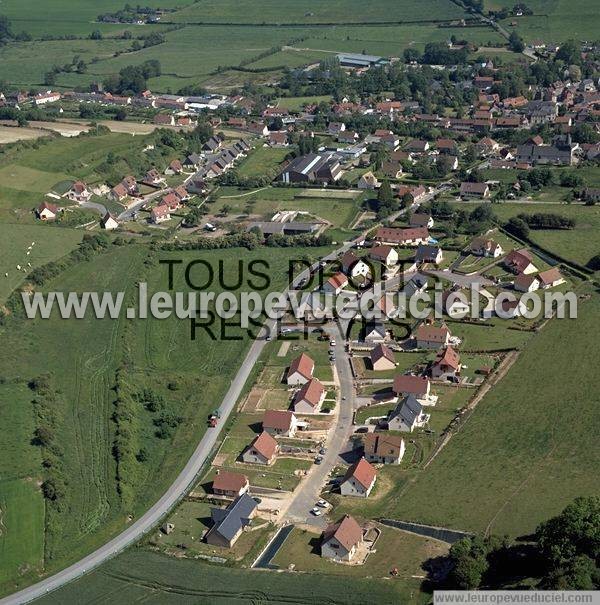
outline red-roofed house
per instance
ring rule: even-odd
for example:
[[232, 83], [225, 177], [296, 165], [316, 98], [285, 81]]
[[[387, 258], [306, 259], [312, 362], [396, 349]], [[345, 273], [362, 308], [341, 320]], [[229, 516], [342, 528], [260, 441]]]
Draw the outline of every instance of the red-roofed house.
[[346, 515], [342, 520], [327, 526], [321, 537], [321, 556], [330, 559], [341, 561], [351, 561], [363, 540], [363, 532], [362, 528], [352, 516]]
[[394, 353], [388, 347], [383, 344], [379, 344], [370, 352], [370, 359], [373, 371], [382, 371], [394, 369], [396, 365]]
[[234, 498], [244, 493], [248, 492], [249, 486], [249, 480], [245, 475], [223, 470], [217, 470], [217, 474], [214, 476], [212, 487], [214, 495], [215, 494]]
[[318, 413], [321, 404], [325, 397], [325, 390], [321, 382], [314, 378], [302, 386], [302, 388], [295, 394], [293, 401], [294, 412], [301, 414], [311, 414]]
[[455, 378], [460, 372], [461, 367], [460, 356], [452, 347], [448, 346], [437, 354], [431, 370], [432, 378], [440, 379], [444, 380], [450, 378]]
[[302, 353], [291, 362], [288, 372], [286, 381], [288, 385], [301, 385], [305, 384], [312, 379], [314, 370], [314, 360], [304, 353]]
[[279, 449], [279, 445], [275, 439], [266, 432], [263, 431], [260, 435], [257, 436], [243, 453], [242, 458], [243, 462], [247, 463], [268, 465], [274, 462], [277, 453]]
[[45, 221], [50, 221], [55, 220], [58, 213], [60, 209], [55, 205], [44, 201], [37, 207], [36, 213], [39, 219]]
[[329, 278], [327, 282], [323, 286], [323, 290], [326, 292], [330, 292], [337, 295], [347, 286], [348, 282], [347, 276], [340, 272], [338, 272]]
[[433, 325], [421, 323], [414, 334], [417, 348], [437, 349], [448, 344], [451, 334], [448, 328], [445, 324], [439, 327]]
[[262, 424], [263, 430], [271, 435], [274, 435], [286, 437], [293, 437], [297, 429], [297, 420], [295, 416], [291, 411], [277, 410], [267, 410], [264, 415]]
[[531, 253], [526, 249], [519, 250], [513, 250], [508, 254], [504, 260], [504, 265], [512, 272], [516, 274], [524, 273], [528, 274], [537, 272], [537, 268], [533, 263]]
[[368, 497], [376, 481], [376, 470], [365, 458], [361, 458], [358, 462], [350, 466], [340, 486], [341, 495], [347, 496]]
[[351, 561], [363, 539], [363, 531], [361, 527], [355, 519], [349, 515], [345, 515], [341, 521], [329, 525], [323, 532], [321, 538], [321, 556], [330, 559], [336, 560]]

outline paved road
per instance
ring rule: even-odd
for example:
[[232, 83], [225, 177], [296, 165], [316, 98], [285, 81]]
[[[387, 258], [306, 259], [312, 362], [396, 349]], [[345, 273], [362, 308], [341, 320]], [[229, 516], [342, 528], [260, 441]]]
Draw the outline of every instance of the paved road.
[[133, 216], [143, 205], [160, 196], [166, 194], [169, 188], [164, 188], [153, 192], [141, 198], [137, 201], [132, 204], [125, 210], [120, 214], [119, 214], [117, 218], [120, 222], [131, 220]]
[[[164, 495], [141, 517], [119, 535], [80, 561], [32, 586], [0, 600], [0, 605], [16, 605], [29, 602], [46, 594], [82, 576], [122, 551], [153, 529], [189, 490], [208, 459], [216, 443], [221, 428], [232, 411], [254, 366], [266, 344], [265, 334], [275, 335], [275, 321], [267, 320], [260, 335], [252, 344], [229, 388], [219, 408], [221, 413], [221, 422], [217, 428], [208, 428], [188, 462]], [[354, 242], [348, 242], [324, 258], [324, 260], [332, 260], [352, 247]], [[294, 278], [292, 288], [302, 279], [308, 277], [308, 269]], [[159, 191], [150, 195], [160, 195]], [[340, 360], [344, 357], [340, 350]], [[312, 268], [317, 269], [317, 263]]]
[[355, 402], [355, 392], [349, 357], [344, 348], [344, 341], [337, 328], [332, 333], [336, 341], [335, 351], [336, 357], [335, 365], [339, 381], [340, 398], [336, 412], [336, 417], [325, 444], [327, 450], [320, 465], [314, 465], [309, 474], [301, 483], [296, 490], [292, 501], [283, 517], [284, 521], [310, 524], [322, 528], [327, 524], [324, 517], [316, 517], [309, 512], [320, 497], [321, 490], [327, 481], [331, 470], [341, 462], [339, 455], [343, 450], [353, 431], [352, 418]]

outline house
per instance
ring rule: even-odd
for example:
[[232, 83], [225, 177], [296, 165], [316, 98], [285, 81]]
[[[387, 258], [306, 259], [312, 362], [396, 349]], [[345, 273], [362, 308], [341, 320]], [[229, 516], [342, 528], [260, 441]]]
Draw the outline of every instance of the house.
[[164, 182], [164, 179], [160, 173], [155, 169], [150, 169], [146, 174], [143, 179], [143, 183], [152, 186], [156, 186]]
[[497, 258], [503, 254], [503, 249], [497, 242], [492, 239], [484, 237], [476, 237], [470, 242], [469, 249], [470, 253], [477, 256]]
[[423, 292], [427, 289], [428, 285], [428, 280], [426, 276], [418, 273], [411, 277], [404, 287], [403, 292], [407, 300], [414, 296], [415, 294]]
[[302, 386], [302, 388], [294, 395], [293, 404], [294, 412], [301, 414], [313, 414], [318, 412], [321, 404], [325, 397], [325, 388], [319, 380], [313, 378]]
[[529, 274], [521, 273], [515, 277], [514, 282], [514, 286], [515, 290], [526, 293], [539, 289], [540, 285], [540, 281], [535, 274]]
[[419, 244], [415, 254], [415, 261], [418, 263], [427, 263], [440, 264], [443, 259], [443, 252], [441, 247], [432, 245], [424, 244]]
[[151, 222], [155, 224], [159, 224], [166, 221], [170, 220], [170, 210], [168, 206], [163, 204], [155, 207], [151, 210], [150, 217]]
[[278, 178], [286, 184], [303, 182], [308, 183], [314, 182], [324, 184], [337, 181], [342, 175], [341, 165], [337, 159], [331, 154], [312, 154], [312, 153], [294, 159], [283, 169]]
[[37, 207], [36, 214], [39, 219], [45, 221], [51, 221], [55, 220], [59, 212], [58, 206], [49, 203], [44, 201]]
[[354, 252], [350, 250], [344, 254], [341, 258], [342, 269], [346, 275], [352, 278], [364, 278], [370, 275], [370, 266], [354, 254]]
[[400, 400], [388, 419], [388, 430], [398, 430], [404, 432], [413, 432], [415, 428], [420, 428], [426, 425], [429, 420], [430, 416], [424, 413], [422, 404], [418, 401], [414, 395], [410, 394]]
[[267, 125], [261, 121], [251, 121], [246, 124], [246, 130], [251, 133], [260, 136], [268, 136], [269, 132]]
[[218, 469], [212, 483], [212, 490], [214, 494], [224, 496], [235, 498], [249, 491], [249, 482], [248, 477], [242, 474], [219, 469]]
[[424, 213], [412, 213], [409, 220], [410, 227], [424, 228], [431, 228], [434, 226], [434, 222], [433, 218], [429, 215]]
[[119, 183], [114, 187], [110, 190], [109, 197], [113, 200], [119, 202], [128, 196], [128, 193], [127, 189], [123, 183]]
[[363, 543], [363, 530], [356, 520], [351, 515], [345, 515], [341, 520], [336, 523], [328, 525], [321, 535], [321, 556], [333, 560], [348, 561], [352, 560], [358, 548]]
[[374, 240], [383, 244], [393, 245], [414, 246], [425, 243], [429, 240], [429, 234], [428, 229], [424, 227], [410, 228], [404, 229], [385, 227], [379, 227], [375, 233]]
[[445, 290], [442, 294], [441, 300], [442, 304], [442, 310], [449, 316], [454, 319], [455, 318], [461, 319], [467, 316], [470, 308], [468, 302], [468, 297], [465, 292], [449, 290]]
[[196, 153], [192, 153], [185, 158], [183, 162], [183, 166], [187, 168], [187, 169], [196, 170], [198, 169], [202, 162], [202, 156]]
[[303, 353], [291, 361], [286, 380], [288, 385], [301, 385], [305, 384], [312, 379], [315, 365], [313, 360], [309, 356]]
[[80, 181], [75, 181], [72, 185], [70, 189], [67, 193], [68, 199], [79, 202], [86, 202], [92, 197], [92, 193], [84, 182]]
[[403, 173], [403, 168], [400, 162], [391, 160], [389, 161], [384, 161], [381, 166], [381, 172], [387, 177], [393, 179], [397, 179], [401, 177]]
[[370, 433], [365, 436], [364, 441], [364, 456], [367, 461], [372, 463], [387, 464], [399, 464], [403, 457], [405, 452], [405, 443], [401, 436], [379, 432], [377, 433]]
[[575, 160], [575, 150], [579, 147], [575, 144], [569, 142], [565, 144], [561, 143], [553, 145], [539, 145], [525, 144], [517, 146], [516, 158], [518, 162], [534, 165], [546, 165], [569, 166], [573, 164]]
[[175, 124], [175, 117], [171, 114], [165, 114], [157, 113], [152, 120], [155, 125], [167, 125], [171, 126]]
[[180, 202], [184, 202], [190, 199], [191, 196], [187, 190], [183, 185], [179, 185], [172, 190], [172, 193], [176, 196], [177, 196], [180, 201]]
[[462, 182], [460, 189], [460, 196], [462, 199], [481, 198], [486, 198], [490, 196], [490, 192], [489, 187], [486, 183], [482, 183]]
[[373, 173], [370, 171], [368, 171], [359, 178], [358, 182], [357, 187], [362, 190], [373, 190], [379, 188], [380, 183]]
[[377, 474], [375, 468], [364, 458], [362, 458], [350, 467], [340, 485], [340, 491], [343, 496], [347, 496], [368, 497], [375, 483]]
[[452, 378], [456, 378], [460, 372], [461, 366], [459, 354], [450, 346], [448, 346], [438, 352], [438, 353], [431, 369], [432, 378], [446, 380]]
[[439, 327], [435, 326], [431, 324], [421, 323], [416, 330], [413, 337], [416, 341], [416, 347], [420, 349], [422, 348], [429, 349], [437, 349], [448, 344], [451, 336], [451, 334], [447, 326], [443, 324]]
[[330, 292], [336, 295], [340, 293], [348, 284], [348, 279], [344, 273], [339, 272], [331, 276], [323, 286], [323, 290], [326, 292]]
[[207, 152], [214, 152], [218, 150], [221, 146], [223, 141], [221, 137], [217, 135], [211, 137], [203, 144], [202, 149]]
[[457, 145], [455, 141], [451, 139], [440, 138], [435, 141], [435, 147], [440, 154], [448, 154], [453, 156], [457, 156], [458, 150]]
[[241, 117], [230, 117], [227, 122], [227, 125], [232, 128], [243, 129], [247, 128], [246, 127], [246, 119]]
[[402, 185], [397, 188], [396, 193], [396, 197], [404, 201], [412, 204], [418, 202], [423, 201], [424, 197], [427, 195], [428, 191], [424, 186], [413, 187], [405, 185]]
[[396, 367], [396, 363], [394, 353], [388, 347], [383, 344], [378, 344], [370, 353], [370, 358], [372, 369], [378, 371], [392, 370]]
[[336, 137], [346, 130], [346, 126], [344, 123], [338, 122], [330, 122], [328, 126], [328, 134]]
[[289, 145], [288, 135], [286, 131], [277, 131], [273, 132], [270, 132], [267, 138], [268, 146], [276, 148], [281, 148], [288, 147]]
[[183, 167], [181, 161], [177, 159], [173, 159], [170, 163], [166, 170], [165, 169], [165, 174], [170, 175], [177, 175], [181, 173], [183, 171]]
[[258, 504], [250, 495], [244, 493], [239, 496], [225, 509], [219, 508], [211, 508], [211, 515], [213, 525], [206, 535], [206, 542], [211, 545], [231, 548], [235, 543], [245, 528], [251, 523], [251, 519], [256, 515]]
[[38, 94], [34, 97], [34, 101], [37, 106], [58, 101], [61, 97], [60, 93], [56, 92], [48, 91], [47, 92]]
[[479, 153], [485, 156], [491, 155], [499, 151], [500, 147], [499, 143], [493, 139], [489, 137], [484, 137], [478, 141], [475, 146]]
[[119, 224], [113, 215], [108, 212], [101, 218], [100, 223], [101, 227], [106, 230], [114, 230], [118, 228]]
[[181, 201], [179, 197], [175, 193], [171, 192], [164, 196], [161, 200], [159, 205], [163, 205], [167, 206], [170, 212], [179, 209], [181, 206]]
[[275, 410], [267, 410], [263, 417], [262, 425], [263, 431], [268, 433], [270, 435], [275, 435], [285, 437], [293, 437], [297, 429], [297, 418], [291, 411]]
[[370, 249], [369, 256], [372, 260], [381, 262], [383, 264], [387, 267], [391, 267], [395, 266], [398, 262], [399, 257], [397, 251], [393, 247], [385, 245], [379, 245]]
[[414, 397], [422, 403], [430, 400], [433, 396], [430, 395], [430, 381], [428, 377], [422, 376], [409, 375], [396, 375], [394, 379], [392, 390], [394, 395], [399, 398], [404, 398], [410, 395]]
[[428, 141], [414, 139], [408, 143], [404, 148], [405, 151], [413, 153], [425, 153], [430, 149], [430, 145]]
[[555, 267], [539, 273], [538, 276], [541, 288], [544, 289], [552, 288], [565, 283], [565, 280], [558, 268]]
[[354, 131], [349, 131], [347, 130], [342, 132], [337, 135], [337, 141], [341, 143], [346, 143], [352, 145], [357, 143], [360, 138], [359, 134]]
[[500, 305], [501, 311], [496, 309], [497, 314], [502, 314], [501, 316], [506, 319], [506, 318], [511, 319], [521, 316], [527, 311], [527, 306], [523, 301], [519, 300], [515, 300], [503, 299]]
[[368, 322], [364, 330], [364, 334], [363, 341], [369, 343], [380, 343], [384, 341], [387, 336], [387, 332], [384, 324], [380, 321], [372, 321]]
[[537, 272], [537, 268], [533, 263], [533, 259], [531, 253], [526, 249], [519, 250], [512, 250], [506, 257], [503, 262], [506, 268], [515, 274], [523, 273], [528, 274]]
[[257, 436], [242, 454], [242, 461], [246, 463], [268, 465], [274, 462], [279, 446], [276, 440], [267, 432], [263, 431], [260, 435]]

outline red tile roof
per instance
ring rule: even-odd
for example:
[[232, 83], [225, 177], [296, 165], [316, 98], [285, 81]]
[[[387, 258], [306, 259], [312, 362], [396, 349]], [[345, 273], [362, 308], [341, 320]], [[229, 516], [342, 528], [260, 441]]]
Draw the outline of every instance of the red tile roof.
[[349, 515], [345, 515], [342, 520], [334, 524], [329, 525], [324, 531], [322, 537], [324, 542], [334, 538], [348, 551], [352, 550], [362, 539], [363, 531], [361, 527], [354, 518]]
[[362, 485], [365, 489], [369, 489], [372, 485], [376, 478], [376, 470], [365, 458], [361, 458], [358, 462], [350, 466], [344, 478], [344, 482], [352, 478]]
[[293, 413], [291, 411], [277, 410], [267, 410], [264, 415], [262, 424], [264, 429], [269, 428], [286, 431], [289, 430], [292, 424]]
[[298, 403], [301, 401], [306, 401], [314, 408], [319, 404], [324, 391], [324, 387], [318, 379], [312, 379], [303, 385], [294, 398], [294, 404]]
[[251, 445], [254, 449], [268, 460], [270, 460], [275, 454], [278, 448], [277, 441], [267, 432], [263, 431], [261, 434], [254, 439]]
[[245, 475], [237, 473], [221, 470], [219, 470], [213, 480], [213, 491], [217, 490], [221, 491], [238, 492], [247, 485], [248, 479]]
[[422, 396], [427, 393], [429, 380], [427, 377], [408, 375], [397, 375], [394, 379], [393, 390], [394, 394], [398, 395], [402, 393], [412, 394], [416, 396]]
[[437, 357], [436, 355], [435, 365], [447, 366], [456, 370], [460, 367], [460, 356], [452, 347], [448, 346], [442, 351], [438, 352]]
[[304, 353], [302, 353], [291, 362], [290, 367], [288, 372], [288, 376], [289, 376], [297, 372], [302, 376], [308, 379], [311, 379], [314, 369], [314, 361], [309, 356]]

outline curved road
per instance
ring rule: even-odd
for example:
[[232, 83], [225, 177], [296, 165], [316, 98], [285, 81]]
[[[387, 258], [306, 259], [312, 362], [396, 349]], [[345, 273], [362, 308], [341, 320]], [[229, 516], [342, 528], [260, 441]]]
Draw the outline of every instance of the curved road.
[[[274, 320], [268, 320], [259, 336], [252, 344], [220, 405], [221, 420], [217, 428], [208, 428], [188, 462], [165, 494], [141, 517], [116, 537], [89, 555], [61, 571], [31, 586], [0, 600], [0, 605], [18, 605], [29, 602], [59, 588], [65, 584], [74, 581], [124, 550], [152, 530], [189, 490], [209, 458], [218, 438], [221, 428], [234, 408], [254, 365], [257, 361], [266, 344], [265, 335], [273, 333], [275, 324]], [[332, 260], [352, 247], [354, 242], [349, 242], [327, 256], [323, 260]], [[308, 269], [295, 277], [292, 287], [302, 279], [308, 277]], [[312, 269], [319, 267], [317, 262]]]
[[[214, 447], [221, 429], [237, 402], [253, 367], [266, 344], [265, 335], [273, 332], [275, 323], [272, 319], [265, 323], [262, 334], [252, 344], [241, 366], [233, 380], [220, 406], [221, 420], [217, 428], [208, 428], [188, 462], [164, 495], [141, 517], [125, 530], [107, 543], [86, 557], [40, 582], [0, 600], [0, 605], [18, 605], [29, 602], [59, 588], [64, 585], [79, 578], [121, 552], [155, 528], [165, 516], [189, 490], [209, 458]], [[355, 242], [362, 239], [364, 234], [342, 246], [322, 259], [329, 262], [352, 248]], [[309, 275], [307, 269], [295, 278], [292, 288]], [[395, 213], [390, 221], [407, 212], [406, 208]], [[342, 377], [350, 395], [349, 377]], [[439, 191], [439, 187], [428, 195], [428, 199]], [[420, 204], [413, 204], [409, 210], [413, 210]], [[319, 266], [317, 262], [311, 269], [315, 269]], [[342, 413], [347, 414], [346, 405]]]

